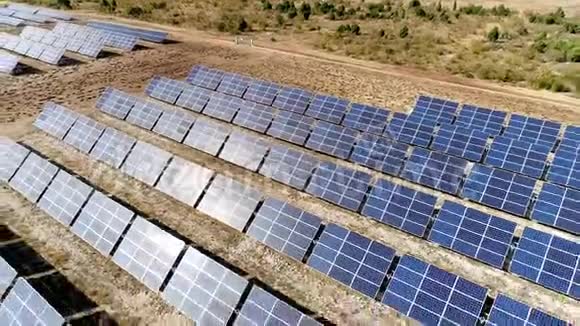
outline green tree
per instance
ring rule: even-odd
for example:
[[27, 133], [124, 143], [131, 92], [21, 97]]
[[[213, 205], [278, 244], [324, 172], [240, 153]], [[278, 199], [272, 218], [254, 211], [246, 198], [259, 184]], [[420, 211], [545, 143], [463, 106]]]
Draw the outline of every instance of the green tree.
[[304, 20], [308, 20], [312, 13], [312, 9], [309, 3], [304, 2], [301, 6], [300, 11], [302, 13]]
[[500, 34], [499, 29], [496, 25], [493, 29], [488, 32], [487, 37], [488, 41], [493, 42], [497, 42], [499, 38]]
[[402, 27], [399, 32], [399, 37], [403, 39], [407, 37], [409, 34], [409, 30], [408, 25], [407, 27], [406, 25]]

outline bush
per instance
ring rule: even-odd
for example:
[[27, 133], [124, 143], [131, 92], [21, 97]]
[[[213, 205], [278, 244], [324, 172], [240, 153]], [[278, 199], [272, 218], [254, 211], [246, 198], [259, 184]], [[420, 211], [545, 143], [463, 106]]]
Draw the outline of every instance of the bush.
[[415, 9], [414, 11], [416, 16], [419, 17], [425, 17], [427, 16], [427, 12], [421, 7], [415, 7]]
[[301, 5], [300, 12], [302, 13], [304, 20], [308, 20], [312, 12], [311, 5], [305, 2]]
[[350, 33], [357, 35], [360, 35], [360, 26], [357, 24], [351, 24], [353, 25], [345, 24], [341, 24], [337, 29], [337, 33], [341, 34]]
[[242, 16], [238, 15], [230, 15], [224, 14], [218, 23], [217, 27], [219, 31], [224, 32], [228, 32], [234, 34], [238, 34], [241, 32], [245, 32], [250, 30], [250, 26], [246, 20]]
[[569, 23], [565, 23], [564, 27], [565, 31], [569, 33], [574, 34], [580, 33], [580, 24]]
[[497, 26], [488, 32], [487, 37], [488, 41], [492, 42], [496, 42], [498, 41], [500, 34], [499, 29]]
[[421, 3], [420, 0], [411, 0], [409, 3], [408, 7], [411, 8], [421, 7]]
[[101, 0], [99, 4], [100, 9], [106, 12], [111, 13], [115, 12], [117, 8], [117, 5], [116, 0]]
[[56, 0], [56, 6], [61, 9], [72, 9], [72, 7], [71, 0]]
[[292, 7], [288, 12], [288, 17], [289, 19], [293, 19], [298, 15], [297, 11], [295, 7]]
[[276, 10], [282, 13], [286, 13], [289, 12], [293, 7], [295, 10], [295, 6], [294, 3], [287, 0], [277, 4], [276, 6]]
[[271, 3], [267, 0], [262, 0], [262, 10], [272, 10], [273, 7]]
[[284, 17], [280, 14], [279, 13], [276, 17], [277, 25], [280, 27], [284, 26], [285, 22], [285, 21]]
[[408, 25], [407, 27], [406, 25], [402, 27], [399, 32], [399, 37], [403, 39], [407, 37], [409, 34], [409, 30]]
[[167, 3], [164, 1], [161, 1], [157, 2], [152, 2], [151, 5], [153, 9], [162, 10], [167, 8]]
[[127, 8], [126, 13], [128, 16], [136, 18], [140, 18], [141, 16], [145, 15], [145, 10], [140, 6], [131, 6]]

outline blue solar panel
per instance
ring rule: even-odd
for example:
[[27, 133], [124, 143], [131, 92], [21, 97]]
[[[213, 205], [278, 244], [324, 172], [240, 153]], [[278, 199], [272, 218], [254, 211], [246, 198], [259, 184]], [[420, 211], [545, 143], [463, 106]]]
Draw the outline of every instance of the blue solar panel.
[[436, 219], [430, 234], [429, 240], [451, 249], [499, 268], [502, 268], [512, 241], [513, 240], [516, 223], [511, 222], [453, 202], [446, 201], [441, 209], [439, 214]]
[[197, 86], [203, 87], [212, 90], [216, 90], [222, 79], [224, 75], [223, 71], [206, 67], [204, 66], [198, 65], [193, 67], [190, 73], [187, 78], [187, 82]]
[[269, 148], [269, 143], [264, 139], [237, 131], [233, 131], [226, 142], [219, 156], [222, 159], [252, 171], [257, 171], [261, 163]]
[[312, 131], [315, 120], [312, 118], [286, 111], [280, 111], [273, 121], [271, 126], [268, 131], [267, 134], [276, 138], [288, 141], [302, 146], [305, 142], [311, 131]]
[[400, 260], [383, 298], [383, 303], [416, 320], [425, 325], [477, 325], [487, 294], [488, 290], [476, 284], [417, 259], [406, 254]]
[[553, 226], [570, 232], [580, 236], [580, 191], [567, 188], [548, 183], [544, 183], [531, 215], [531, 218], [545, 224]]
[[349, 101], [344, 99], [339, 98], [332, 96], [317, 94], [313, 99], [310, 105], [305, 114], [314, 118], [338, 124], [341, 122], [344, 115], [348, 109]]
[[443, 124], [440, 128], [430, 147], [431, 149], [443, 152], [455, 156], [461, 157], [472, 161], [479, 162], [483, 155], [490, 134], [476, 129], [470, 129], [453, 125]]
[[272, 248], [285, 254], [299, 261], [303, 259], [321, 225], [321, 219], [316, 216], [291, 205], [286, 202], [268, 197], [264, 202], [257, 213], [248, 230], [247, 234]]
[[385, 129], [390, 111], [385, 109], [378, 108], [367, 105], [355, 103], [351, 103], [351, 107], [350, 111], [346, 113], [345, 120], [341, 123], [345, 126], [365, 132], [381, 135]]
[[214, 156], [217, 155], [230, 132], [230, 128], [202, 118], [198, 118], [194, 123], [193, 127], [190, 130], [183, 143], [191, 147], [202, 151]]
[[303, 115], [314, 94], [308, 91], [302, 89], [290, 87], [284, 87], [277, 96], [272, 106], [276, 108], [294, 112]]
[[424, 147], [428, 146], [434, 133], [435, 123], [431, 121], [427, 121], [421, 122], [403, 113], [396, 112], [384, 132], [383, 136], [390, 138], [395, 139], [401, 142]]
[[530, 228], [526, 228], [519, 242], [513, 257], [509, 271], [538, 284], [570, 296], [576, 299], [580, 299], [580, 243], [573, 242], [559, 237]]
[[526, 116], [514, 114], [512, 115], [507, 128], [502, 135], [513, 139], [525, 141], [532, 143], [539, 143], [547, 146], [553, 148], [560, 131], [561, 125], [562, 124], [546, 120], [538, 119]]
[[224, 94], [218, 93], [214, 93], [209, 100], [203, 111], [203, 114], [209, 116], [228, 122], [231, 122], [238, 111], [243, 104], [244, 101], [242, 99], [232, 96]]
[[551, 150], [551, 148], [542, 144], [529, 143], [529, 142], [516, 140], [501, 136], [495, 138], [485, 159], [485, 163], [492, 166], [527, 175], [531, 177], [539, 179], [543, 174], [548, 156]]
[[380, 243], [369, 239], [349, 230], [334, 224], [329, 224], [325, 228], [308, 261], [308, 265], [319, 271], [372, 298], [376, 297], [389, 269], [395, 254], [395, 250]]
[[269, 127], [271, 123], [274, 118], [275, 113], [275, 109], [269, 106], [265, 106], [257, 103], [248, 101], [244, 101], [233, 122], [234, 124], [259, 132], [264, 133]]
[[580, 189], [580, 149], [574, 152], [564, 149], [559, 149], [556, 153], [553, 161], [548, 173], [547, 178], [548, 181], [568, 186], [573, 188]]
[[285, 146], [277, 145], [272, 147], [260, 169], [260, 174], [273, 179], [277, 181], [298, 189], [303, 190], [306, 185], [306, 183], [312, 174], [315, 168], [320, 163], [315, 158], [300, 151], [294, 150]]
[[468, 163], [466, 160], [431, 151], [421, 148], [415, 148], [407, 162], [401, 174], [402, 178], [449, 193], [453, 194], [457, 193]]
[[403, 165], [409, 145], [390, 140], [382, 137], [367, 133], [363, 133], [359, 139], [351, 155], [350, 160], [354, 162], [372, 169], [392, 175], [398, 175]]
[[369, 217], [420, 237], [424, 235], [427, 226], [434, 213], [437, 198], [431, 195], [413, 190], [413, 189], [394, 184], [384, 179], [380, 179], [373, 186], [362, 210], [362, 215]]
[[182, 81], [175, 80], [159, 76], [154, 76], [150, 83], [146, 88], [145, 93], [150, 97], [158, 99], [167, 103], [174, 104], [184, 88], [188, 86], [188, 84]]
[[565, 132], [562, 138], [562, 140], [558, 148], [560, 150], [565, 150], [573, 152], [578, 152], [580, 149], [580, 126], [570, 125], [566, 127]]
[[435, 122], [436, 123], [452, 123], [459, 104], [453, 101], [421, 95], [417, 100], [414, 108], [410, 115], [414, 117]]
[[536, 180], [525, 176], [514, 173], [477, 164], [473, 168], [464, 185], [462, 192], [462, 197], [521, 216], [525, 216], [530, 202], [535, 185]]
[[194, 112], [200, 112], [203, 110], [210, 99], [216, 93], [210, 90], [203, 88], [195, 86], [190, 85], [185, 87], [176, 102], [175, 105], [185, 108]]
[[266, 105], [272, 105], [273, 101], [280, 90], [281, 86], [271, 82], [258, 80], [253, 80], [250, 84], [243, 97], [245, 99]]
[[358, 132], [354, 130], [323, 121], [319, 121], [310, 136], [306, 144], [306, 147], [323, 153], [343, 159], [347, 159], [350, 155], [352, 149], [357, 138]]
[[242, 97], [249, 85], [252, 80], [252, 78], [246, 76], [230, 73], [225, 73], [220, 84], [217, 89], [217, 91], [226, 94], [239, 97]]
[[330, 162], [322, 162], [316, 170], [310, 183], [306, 189], [307, 192], [315, 196], [326, 200], [353, 211], [358, 211], [362, 201], [368, 189], [371, 180], [371, 176], [363, 172], [350, 169], [338, 166]]
[[455, 125], [470, 129], [476, 129], [488, 133], [493, 136], [500, 134], [506, 117], [506, 112], [493, 110], [486, 108], [465, 104], [460, 111], [454, 124]]
[[500, 293], [495, 299], [488, 318], [486, 325], [491, 326], [506, 326], [510, 325], [517, 326], [566, 326], [570, 324], [553, 316], [549, 315], [544, 312], [512, 299]]

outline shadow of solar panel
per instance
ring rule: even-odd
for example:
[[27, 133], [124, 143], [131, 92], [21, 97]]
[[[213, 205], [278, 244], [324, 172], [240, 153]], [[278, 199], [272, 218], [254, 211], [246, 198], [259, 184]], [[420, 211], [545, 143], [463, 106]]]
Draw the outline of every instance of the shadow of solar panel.
[[170, 104], [175, 104], [177, 100], [185, 89], [190, 85], [182, 81], [175, 80], [160, 76], [155, 75], [150, 82], [145, 91], [145, 93], [149, 96]]
[[232, 128], [201, 118], [198, 118], [184, 140], [184, 144], [207, 153], [211, 155], [216, 156], [224, 143]]
[[17, 271], [5, 260], [0, 255], [0, 296], [3, 296], [6, 291], [11, 285], [17, 276]]
[[107, 87], [98, 100], [96, 106], [99, 110], [120, 119], [125, 119], [131, 110], [138, 100], [137, 98], [126, 93], [112, 88], [111, 87]]
[[38, 203], [38, 207], [64, 225], [69, 226], [86, 201], [93, 189], [93, 188], [67, 173], [63, 170], [60, 170], [43, 195]]
[[130, 123], [138, 126], [148, 130], [152, 129], [159, 118], [164, 111], [164, 109], [161, 105], [151, 101], [145, 100], [138, 100], [133, 107], [126, 118], [126, 121]]
[[194, 112], [201, 112], [205, 107], [208, 102], [213, 95], [218, 93], [203, 88], [189, 85], [191, 86], [184, 87], [183, 91], [177, 100], [176, 105], [187, 109]]
[[384, 179], [380, 179], [372, 187], [364, 206], [361, 214], [368, 217], [420, 237], [424, 235], [427, 226], [434, 213], [437, 198], [431, 195], [413, 190], [413, 189], [394, 184]]
[[548, 156], [551, 150], [550, 147], [540, 144], [529, 143], [524, 141], [520, 141], [501, 136], [495, 138], [485, 159], [485, 163], [492, 166], [527, 175], [531, 177], [539, 179], [543, 174]]
[[267, 133], [269, 135], [279, 139], [285, 140], [298, 145], [303, 146], [311, 131], [315, 122], [315, 119], [287, 111], [280, 111], [274, 119]]
[[[2, 52], [0, 52], [0, 73], [3, 73], [10, 74], [13, 72], [17, 65], [19, 60], [17, 56], [12, 55]], [[2, 18], [0, 15], [0, 25], [2, 22]], [[0, 48], [2, 47], [0, 44]]]
[[105, 125], [84, 116], [80, 115], [75, 122], [65, 137], [64, 142], [74, 147], [84, 153], [89, 153], [105, 129]]
[[274, 145], [270, 150], [260, 170], [260, 174], [292, 187], [303, 190], [308, 180], [312, 174], [315, 168], [320, 163], [315, 158], [300, 151], [291, 149], [285, 146], [278, 145]]
[[350, 161], [354, 162], [372, 169], [392, 175], [398, 175], [403, 165], [409, 145], [400, 143], [378, 136], [367, 133], [363, 133], [357, 142], [350, 157]]
[[253, 188], [247, 186], [234, 180], [221, 175], [217, 175], [206, 192], [197, 208], [200, 211], [238, 230], [243, 230], [256, 208], [262, 197], [261, 193]]
[[424, 325], [440, 325], [444, 324], [467, 325], [477, 325], [486, 297], [488, 290], [476, 284], [408, 255], [401, 258], [382, 300], [383, 303], [410, 317], [419, 321]]
[[487, 108], [479, 107], [474, 105], [464, 104], [461, 109], [453, 125], [455, 125], [469, 129], [476, 129], [494, 136], [499, 135], [503, 127], [507, 113], [502, 111], [492, 110]]
[[580, 189], [580, 149], [574, 152], [563, 149], [559, 149], [556, 153], [548, 173], [547, 178], [548, 181], [568, 186], [573, 188]]
[[310, 136], [305, 146], [308, 148], [333, 156], [344, 159], [349, 157], [356, 140], [358, 136], [358, 132], [352, 129], [336, 125], [323, 121], [319, 121]]
[[234, 323], [235, 326], [279, 325], [314, 326], [321, 324], [264, 290], [254, 285], [251, 291], [236, 319]]
[[453, 194], [457, 194], [460, 185], [468, 163], [466, 160], [431, 151], [421, 148], [415, 148], [407, 162], [401, 174], [402, 178], [408, 180], [445, 192]]
[[299, 88], [289, 87], [283, 87], [280, 91], [272, 105], [274, 107], [280, 109], [294, 112], [300, 114], [304, 114], [311, 100], [314, 95], [313, 93]]
[[162, 135], [181, 143], [192, 126], [196, 119], [191, 115], [182, 111], [169, 108], [164, 110], [152, 131]]
[[281, 86], [267, 81], [257, 80], [252, 80], [249, 85], [248, 88], [243, 96], [244, 99], [270, 106], [273, 102], [276, 96], [280, 90]]
[[59, 170], [55, 165], [44, 159], [34, 153], [30, 153], [9, 183], [12, 188], [20, 193], [30, 201], [36, 203], [41, 195], [50, 183], [58, 171]]
[[97, 142], [90, 154], [92, 158], [106, 163], [118, 169], [129, 153], [129, 152], [136, 142], [136, 139], [124, 133], [111, 128], [106, 128], [102, 135]]
[[49, 101], [43, 106], [43, 110], [34, 123], [34, 126], [59, 139], [63, 139], [78, 117], [78, 114], [62, 106]]
[[194, 66], [186, 81], [192, 84], [198, 86], [213, 90], [216, 90], [222, 79], [225, 73], [223, 71], [206, 67], [201, 65]]
[[228, 321], [234, 312], [242, 294], [248, 285], [248, 281], [193, 248], [189, 247], [176, 269], [163, 293], [164, 298], [184, 314], [200, 325], [226, 325]]
[[159, 289], [181, 252], [185, 246], [184, 242], [169, 234], [150, 222], [138, 216], [133, 222], [118, 248], [113, 255], [114, 262], [148, 287], [154, 291]]
[[43, 258], [32, 248], [23, 241], [18, 241], [0, 246], [0, 256], [16, 271], [19, 276], [26, 277], [38, 274], [47, 273], [54, 270], [54, 267]]
[[401, 142], [424, 147], [428, 146], [434, 133], [435, 123], [431, 121], [420, 122], [409, 116], [403, 113], [395, 112], [393, 118], [387, 126], [383, 135], [388, 138], [397, 140]]
[[490, 312], [486, 325], [491, 326], [514, 325], [534, 326], [539, 325], [564, 326], [570, 325], [568, 323], [553, 316], [549, 315], [544, 312], [512, 299], [500, 293], [496, 298]]
[[216, 91], [226, 94], [239, 97], [242, 97], [252, 80], [252, 78], [245, 76], [237, 74], [231, 73], [224, 73], [224, 74], [221, 82]]
[[316, 216], [291, 205], [289, 203], [272, 198], [267, 198], [257, 213], [248, 230], [247, 234], [270, 247], [291, 257], [301, 262], [321, 225], [321, 219]]
[[448, 123], [446, 124], [452, 123], [459, 105], [458, 103], [449, 100], [426, 96], [420, 95], [417, 100], [414, 108], [410, 115], [411, 116], [419, 118], [422, 120], [428, 120], [439, 124]]
[[570, 232], [580, 236], [580, 191], [567, 188], [548, 183], [544, 183], [543, 187], [535, 204], [530, 218], [541, 223], [553, 226]]
[[514, 235], [516, 224], [514, 223], [453, 202], [446, 201], [441, 209], [439, 214], [436, 218], [428, 240], [501, 269], [505, 260]]
[[256, 131], [264, 134], [269, 127], [274, 117], [276, 110], [271, 107], [262, 105], [254, 102], [245, 101], [233, 121], [234, 124]]
[[125, 173], [151, 186], [155, 184], [161, 174], [167, 165], [168, 161], [172, 158], [172, 154], [148, 143], [138, 141], [123, 164], [121, 170]]
[[239, 98], [219, 93], [214, 93], [209, 100], [203, 112], [204, 115], [210, 116], [227, 122], [231, 122], [238, 111], [242, 106], [244, 101]]
[[333, 96], [318, 94], [316, 94], [305, 113], [305, 115], [318, 119], [330, 122], [337, 124], [340, 124], [349, 107], [350, 102], [348, 100], [339, 98]]
[[6, 137], [0, 136], [0, 181], [4, 181], [7, 182], [11, 178], [30, 152], [29, 150]]
[[357, 103], [351, 103], [351, 108], [347, 113], [341, 125], [365, 132], [381, 135], [386, 127], [388, 118], [390, 114], [389, 110]]
[[510, 138], [531, 143], [538, 143], [549, 147], [552, 149], [560, 132], [561, 124], [554, 122], [516, 114], [513, 114], [510, 119], [508, 126], [502, 135]]
[[580, 276], [580, 244], [546, 233], [530, 228], [525, 228], [522, 236], [518, 244], [511, 263], [510, 272], [536, 283], [558, 292], [568, 295], [576, 299], [580, 299], [580, 285], [577, 280]]
[[257, 171], [260, 165], [269, 149], [269, 142], [261, 138], [256, 137], [237, 131], [233, 131], [226, 142], [218, 157], [222, 159], [252, 171]]
[[158, 189], [168, 195], [190, 206], [194, 206], [200, 197], [213, 175], [214, 171], [182, 159], [178, 157], [173, 158], [163, 173], [156, 187]]
[[23, 278], [18, 278], [14, 286], [5, 299], [0, 309], [0, 322], [4, 325], [63, 325], [65, 321], [64, 317], [59, 313]]
[[521, 216], [525, 216], [532, 196], [536, 181], [528, 177], [510, 172], [476, 164], [473, 168], [464, 185], [461, 196], [489, 206]]
[[372, 178], [369, 174], [344, 167], [338, 166], [330, 162], [322, 162], [315, 171], [311, 181], [306, 189], [308, 193], [338, 205], [344, 208], [354, 211], [358, 211], [364, 197], [369, 187]]
[[435, 150], [476, 162], [481, 161], [488, 139], [490, 135], [488, 133], [475, 129], [470, 129], [446, 124], [442, 124], [429, 148]]
[[95, 191], [89, 199], [79, 215], [72, 225], [71, 231], [96, 249], [105, 256], [109, 255], [133, 217], [135, 213], [98, 191]]
[[395, 254], [395, 250], [391, 248], [334, 224], [329, 224], [324, 230], [313, 251], [308, 261], [308, 265], [319, 271], [372, 298], [376, 297], [389, 269]]
[[578, 152], [580, 147], [580, 126], [567, 125], [565, 132], [559, 145], [557, 150], [564, 150], [572, 152]]

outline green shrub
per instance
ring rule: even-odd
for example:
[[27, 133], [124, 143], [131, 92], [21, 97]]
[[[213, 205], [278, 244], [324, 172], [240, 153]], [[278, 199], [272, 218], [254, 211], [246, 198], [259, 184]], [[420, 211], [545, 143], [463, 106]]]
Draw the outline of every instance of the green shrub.
[[273, 7], [271, 3], [267, 0], [262, 0], [262, 10], [272, 10]]
[[126, 9], [126, 14], [131, 17], [138, 18], [139, 18], [145, 15], [146, 11], [140, 6], [131, 6]]
[[161, 1], [157, 2], [152, 2], [151, 5], [153, 9], [162, 10], [167, 8], [167, 3], [164, 1]]
[[291, 7], [289, 11], [288, 12], [288, 18], [290, 19], [294, 19], [298, 14], [298, 13], [295, 7]]
[[304, 20], [308, 20], [312, 13], [312, 9], [309, 3], [304, 2], [301, 6], [300, 11], [302, 13]]
[[403, 39], [407, 37], [409, 34], [409, 30], [408, 25], [407, 27], [406, 25], [402, 27], [399, 32], [399, 37]]
[[285, 22], [285, 21], [284, 17], [280, 14], [279, 13], [276, 17], [277, 25], [280, 27], [284, 26]]
[[276, 5], [276, 10], [282, 13], [286, 13], [290, 11], [293, 7], [295, 10], [295, 6], [294, 3], [287, 0], [281, 2]]
[[56, 6], [61, 9], [72, 9], [72, 7], [71, 0], [56, 0]]
[[496, 25], [493, 29], [488, 32], [487, 37], [488, 41], [493, 42], [497, 42], [499, 38], [500, 34], [499, 29]]
[[411, 0], [409, 3], [408, 7], [411, 8], [421, 7], [421, 3], [420, 0]]
[[237, 15], [233, 15], [225, 14], [221, 16], [220, 20], [217, 25], [218, 30], [222, 32], [228, 32], [234, 34], [238, 34], [241, 32], [245, 32], [250, 30], [250, 26], [243, 16]]

